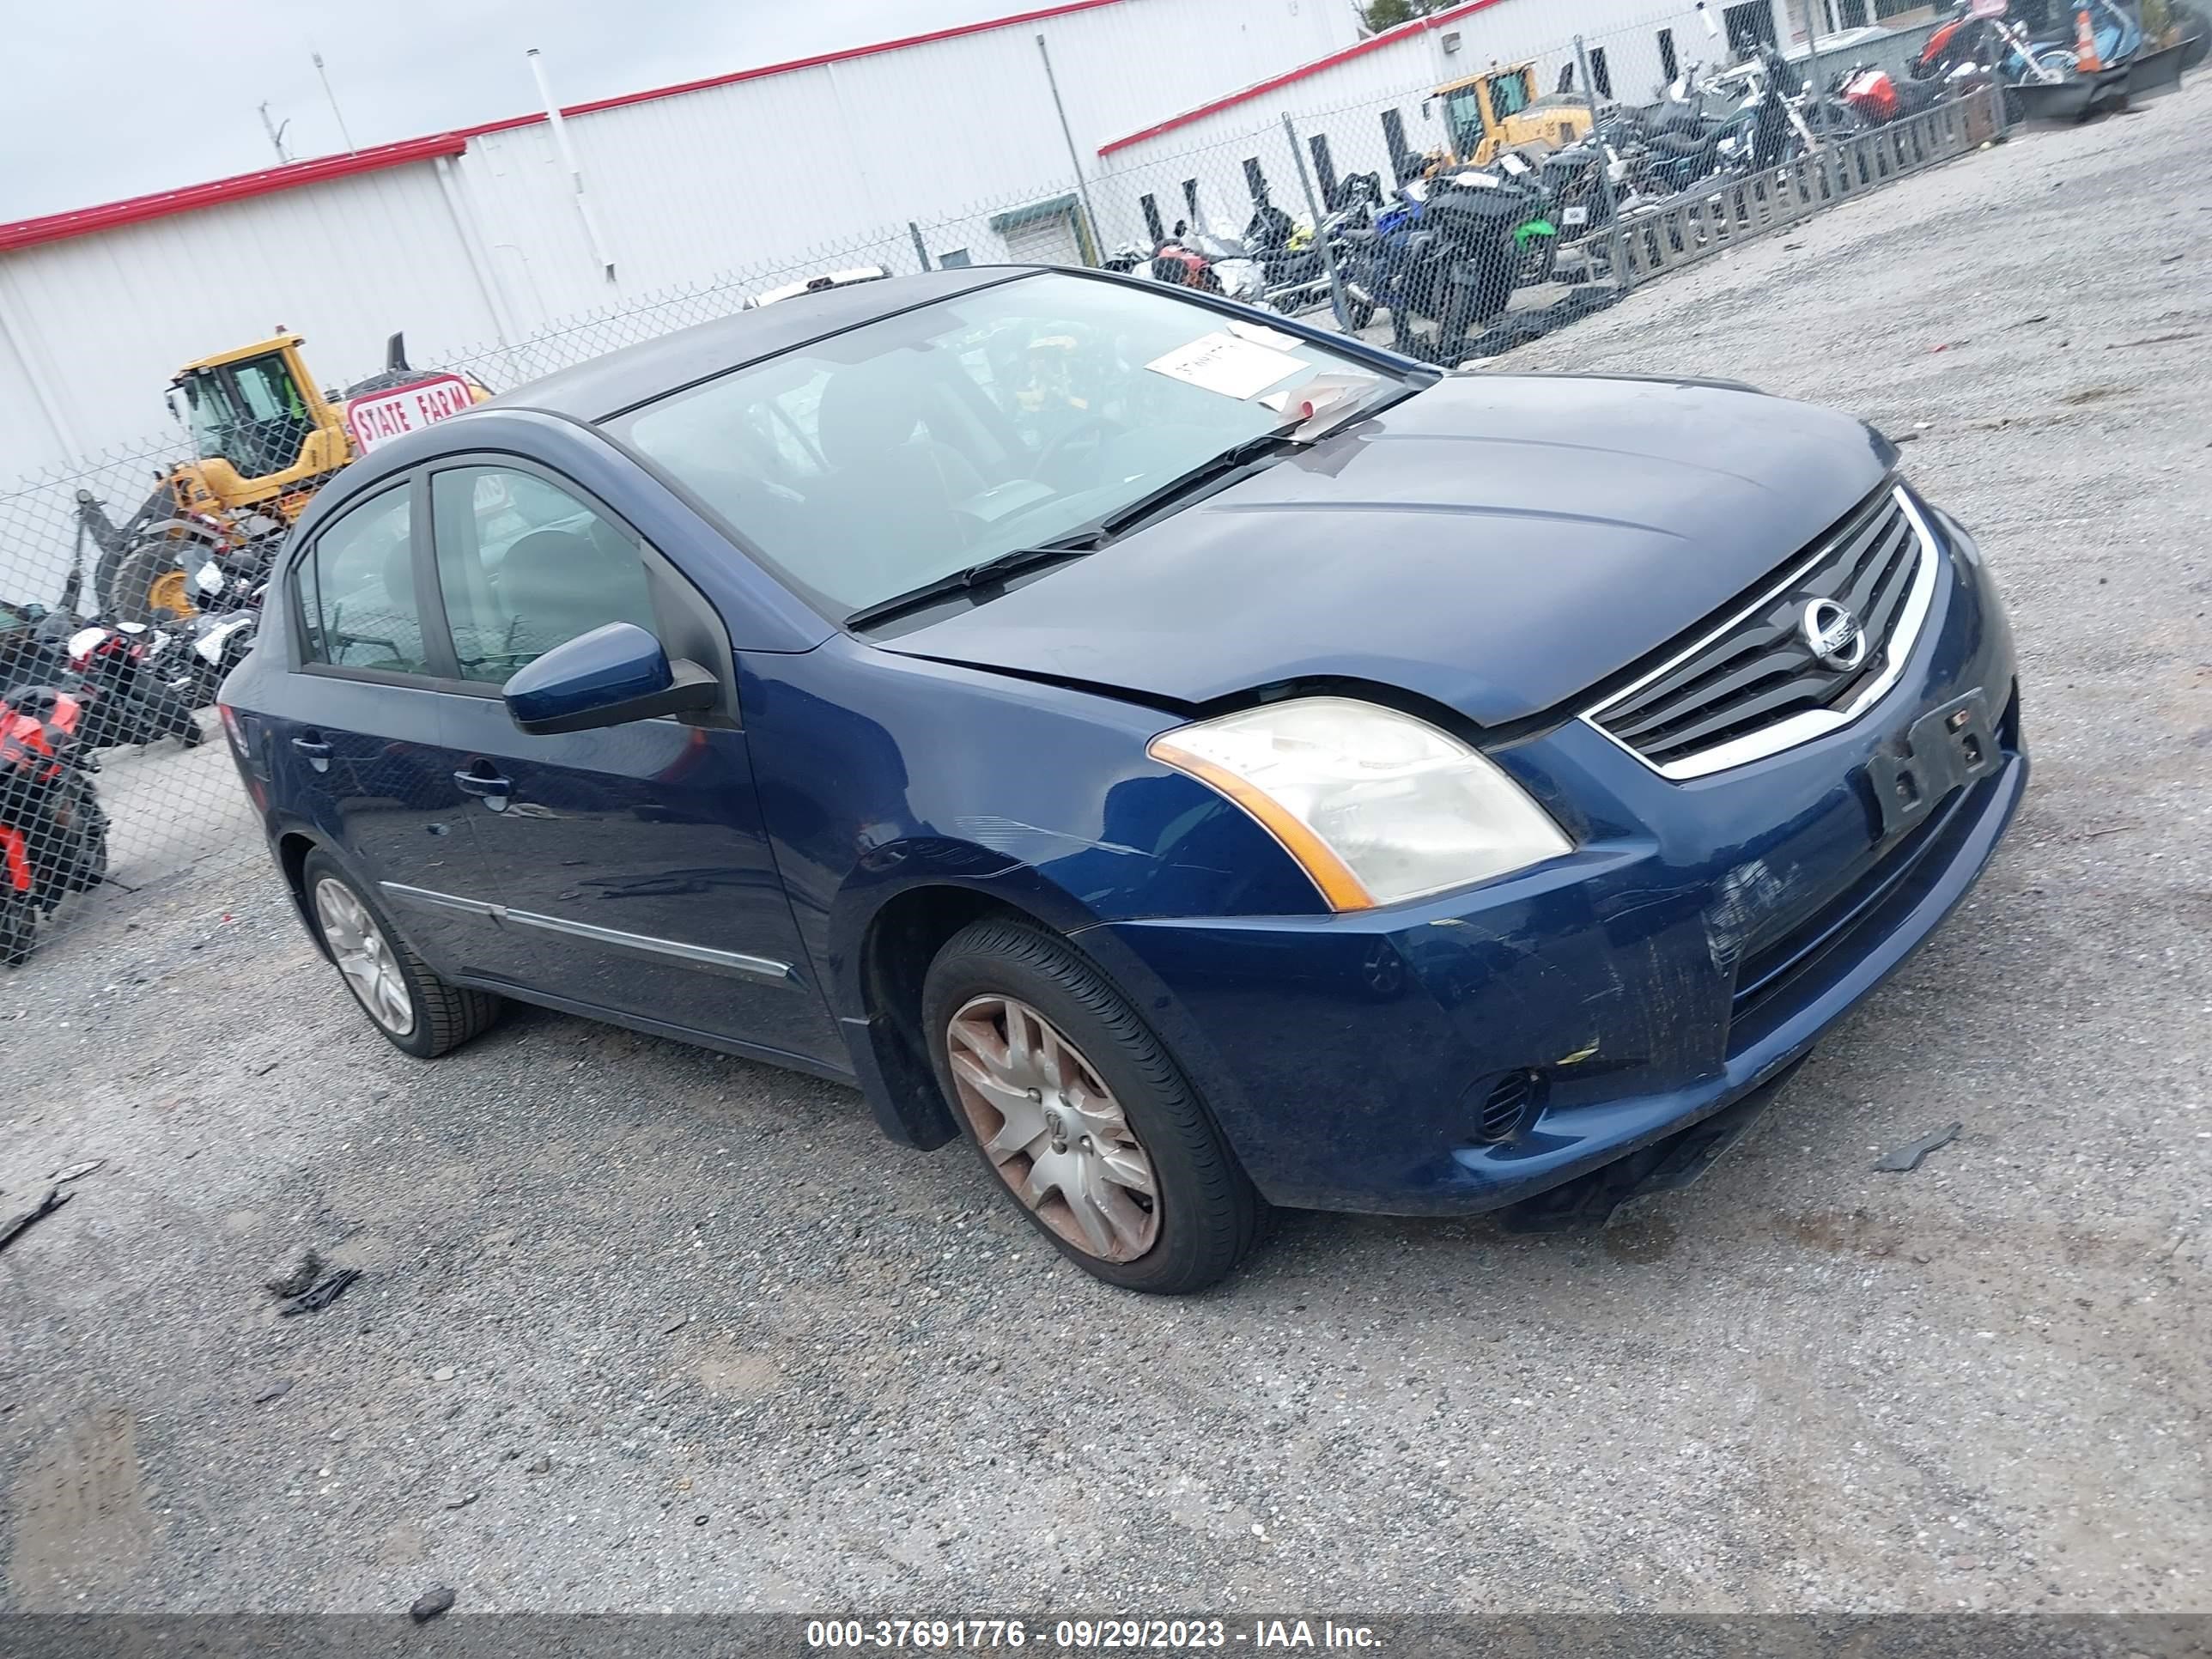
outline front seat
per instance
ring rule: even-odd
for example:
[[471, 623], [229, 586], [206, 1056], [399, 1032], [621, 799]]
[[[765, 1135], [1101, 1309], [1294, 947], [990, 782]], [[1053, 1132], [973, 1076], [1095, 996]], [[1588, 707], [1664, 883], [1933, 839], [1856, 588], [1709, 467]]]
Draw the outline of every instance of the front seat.
[[589, 535], [568, 530], [543, 529], [525, 535], [509, 546], [498, 573], [498, 599], [509, 621], [501, 652], [518, 665], [611, 621], [627, 621], [653, 632], [657, 624], [652, 614], [627, 614], [612, 602], [642, 592], [641, 584], [611, 576], [610, 560], [635, 561], [636, 552], [625, 545], [604, 546]]
[[830, 379], [818, 405], [817, 443], [832, 471], [828, 488], [809, 501], [808, 519], [824, 533], [817, 549], [823, 562], [822, 586], [839, 598], [863, 604], [919, 584], [957, 566], [968, 538], [954, 504], [981, 487], [972, 467], [957, 451], [915, 434], [927, 420], [927, 392], [917, 372], [904, 364], [881, 361], [844, 368]]

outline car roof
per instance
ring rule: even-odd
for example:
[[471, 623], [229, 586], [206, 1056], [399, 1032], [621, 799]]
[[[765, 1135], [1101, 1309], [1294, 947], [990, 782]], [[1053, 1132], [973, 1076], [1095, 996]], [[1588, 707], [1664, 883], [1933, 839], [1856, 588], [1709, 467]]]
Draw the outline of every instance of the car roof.
[[501, 394], [479, 408], [529, 408], [595, 423], [665, 394], [784, 352], [922, 305], [1011, 281], [1049, 267], [984, 266], [945, 270], [827, 289], [776, 304], [743, 311], [604, 355]]

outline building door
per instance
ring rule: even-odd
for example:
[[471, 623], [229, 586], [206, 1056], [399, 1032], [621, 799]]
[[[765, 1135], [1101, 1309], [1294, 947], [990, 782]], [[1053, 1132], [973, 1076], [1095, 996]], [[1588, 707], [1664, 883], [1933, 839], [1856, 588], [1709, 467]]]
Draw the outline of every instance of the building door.
[[1009, 227], [1003, 232], [1010, 263], [1079, 266], [1084, 263], [1073, 220], [1071, 214], [1055, 213]]

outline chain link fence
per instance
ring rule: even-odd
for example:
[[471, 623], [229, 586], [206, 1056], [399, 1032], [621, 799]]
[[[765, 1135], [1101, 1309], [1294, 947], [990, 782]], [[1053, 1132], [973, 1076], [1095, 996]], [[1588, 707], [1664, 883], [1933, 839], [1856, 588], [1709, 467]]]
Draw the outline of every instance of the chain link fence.
[[[0, 954], [20, 961], [35, 942], [210, 857], [253, 847], [258, 825], [219, 738], [216, 689], [252, 643], [270, 563], [290, 518], [364, 442], [357, 411], [429, 380], [459, 386], [462, 401], [830, 280], [1002, 261], [1097, 265], [1216, 293], [1448, 364], [1493, 356], [1613, 303], [1633, 286], [2002, 136], [2001, 93], [1967, 83], [1877, 116], [1850, 90], [1875, 58], [1793, 63], [1759, 37], [1706, 69], [1692, 54], [1731, 44], [1686, 36], [1680, 9], [1578, 35], [1560, 31], [1562, 8], [1544, 8], [1541, 37], [1442, 45], [1454, 73], [1391, 80], [1364, 61], [1227, 97], [1106, 145], [1089, 166], [994, 202], [885, 224], [871, 234], [779, 252], [744, 268], [559, 318], [525, 335], [425, 349], [325, 388], [281, 350], [222, 365], [173, 393], [174, 426], [0, 489]], [[1924, 33], [1881, 42], [1897, 72], [1917, 55]], [[239, 480], [267, 477], [276, 486], [240, 492]]]

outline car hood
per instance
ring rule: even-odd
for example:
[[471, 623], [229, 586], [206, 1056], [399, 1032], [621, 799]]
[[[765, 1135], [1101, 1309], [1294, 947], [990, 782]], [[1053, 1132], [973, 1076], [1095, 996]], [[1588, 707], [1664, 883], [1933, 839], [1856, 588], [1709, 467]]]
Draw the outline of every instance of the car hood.
[[874, 643], [897, 653], [1125, 690], [1150, 699], [1196, 706], [1282, 680], [1321, 678], [1382, 683], [1442, 702], [1482, 725], [1506, 724], [1559, 706], [1693, 626], [1800, 552], [1875, 489], [1896, 458], [1886, 441], [1855, 419], [1717, 383], [1484, 374], [1454, 376], [1105, 550], [988, 600]]

